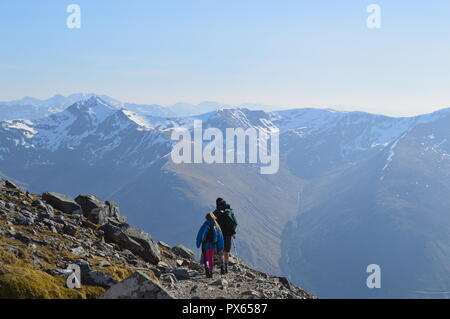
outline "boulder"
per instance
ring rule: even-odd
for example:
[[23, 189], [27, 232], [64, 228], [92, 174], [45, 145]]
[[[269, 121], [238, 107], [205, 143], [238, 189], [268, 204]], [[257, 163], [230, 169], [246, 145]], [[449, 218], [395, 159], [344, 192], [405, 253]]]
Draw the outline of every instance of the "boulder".
[[83, 259], [77, 259], [73, 262], [80, 267], [81, 275], [81, 283], [85, 285], [101, 286], [105, 288], [110, 288], [118, 282], [107, 274], [101, 271], [91, 269], [91, 266], [89, 262]]
[[81, 212], [81, 208], [70, 196], [62, 194], [51, 192], [46, 192], [42, 194], [42, 199], [54, 208], [68, 214], [80, 214]]
[[13, 189], [18, 189], [18, 187], [12, 182], [8, 180], [4, 180], [4, 185], [6, 188]]
[[118, 226], [108, 223], [99, 228], [104, 231], [104, 235], [105, 241], [115, 243], [123, 249], [128, 249], [134, 254], [141, 257], [144, 260], [153, 264], [157, 264], [161, 258], [161, 254], [157, 244], [150, 235], [141, 230], [135, 228], [127, 224], [122, 224]]
[[291, 289], [292, 287], [289, 281], [286, 277], [278, 277], [280, 283], [288, 289]]
[[181, 280], [186, 280], [190, 279], [190, 275], [187, 269], [172, 269], [168, 268], [170, 269], [165, 269], [166, 272], [173, 274], [176, 278], [176, 279]]
[[99, 197], [92, 195], [80, 195], [75, 198], [75, 202], [80, 205], [84, 216], [93, 223], [102, 225], [108, 222], [112, 219], [120, 223], [126, 222], [126, 218], [120, 214], [120, 211], [118, 206], [115, 202], [111, 201], [102, 201]]
[[182, 245], [179, 245], [172, 248], [173, 253], [183, 258], [194, 260], [195, 258], [195, 254], [193, 251]]
[[97, 286], [101, 286], [107, 288], [109, 288], [117, 284], [117, 281], [107, 274], [98, 270], [89, 270], [91, 271], [87, 272], [87, 276], [82, 276], [82, 283], [84, 284]]
[[122, 281], [114, 285], [110, 288], [102, 295], [101, 294], [100, 299], [175, 299], [167, 290], [154, 280], [152, 279], [146, 274], [140, 271], [137, 271], [129, 277]]
[[22, 216], [18, 216], [14, 218], [13, 223], [13, 224], [17, 225], [28, 226], [33, 225], [35, 220], [31, 217]]
[[73, 236], [77, 233], [77, 227], [74, 227], [76, 226], [70, 224], [66, 224], [63, 229], [63, 232], [66, 234]]

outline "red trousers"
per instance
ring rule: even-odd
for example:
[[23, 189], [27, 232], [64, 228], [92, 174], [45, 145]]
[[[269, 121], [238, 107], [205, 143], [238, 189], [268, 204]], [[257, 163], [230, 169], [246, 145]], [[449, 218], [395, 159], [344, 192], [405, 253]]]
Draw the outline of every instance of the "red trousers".
[[212, 273], [214, 263], [214, 259], [215, 249], [206, 249], [205, 252], [205, 257], [204, 255], [205, 260], [205, 264]]

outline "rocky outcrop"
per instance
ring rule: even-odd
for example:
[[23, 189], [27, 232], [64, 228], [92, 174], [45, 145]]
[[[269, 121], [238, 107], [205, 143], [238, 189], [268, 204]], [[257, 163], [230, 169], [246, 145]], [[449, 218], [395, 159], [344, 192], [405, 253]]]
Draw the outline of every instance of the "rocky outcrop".
[[4, 180], [4, 185], [6, 188], [13, 189], [17, 189], [18, 187], [12, 182], [8, 180]]
[[109, 223], [104, 225], [100, 228], [104, 233], [105, 240], [116, 244], [125, 249], [127, 249], [144, 260], [151, 263], [156, 264], [160, 261], [161, 258], [158, 246], [151, 236], [143, 231], [126, 224], [114, 225]]
[[118, 206], [115, 202], [111, 201], [102, 201], [99, 197], [92, 195], [80, 195], [75, 198], [75, 202], [80, 205], [84, 216], [93, 223], [101, 225], [105, 224], [111, 221], [119, 223], [126, 223], [126, 218], [120, 214], [120, 211]]
[[46, 192], [42, 194], [42, 198], [43, 200], [54, 208], [68, 214], [80, 214], [82, 213], [81, 208], [70, 196], [53, 192]]
[[[205, 278], [203, 265], [196, 261], [196, 257], [190, 249], [181, 245], [172, 247], [162, 242], [156, 243], [149, 234], [123, 222], [118, 217], [118, 209], [111, 214], [111, 209], [106, 214], [106, 223], [100, 226], [90, 220], [92, 210], [99, 208], [104, 209], [108, 204], [94, 196], [86, 195], [77, 198], [79, 203], [64, 195], [52, 193], [46, 193], [42, 196], [30, 194], [20, 189], [6, 188], [3, 183], [0, 187], [0, 298], [157, 298], [234, 298], [312, 298], [314, 297], [290, 283], [287, 279], [265, 274], [250, 268], [242, 261], [234, 257], [230, 258], [229, 273], [221, 277], [216, 266], [213, 278]], [[74, 265], [80, 267], [81, 289], [70, 289], [66, 287], [66, 280], [71, 273]], [[83, 213], [75, 213], [77, 207], [83, 207]]]
[[147, 275], [141, 271], [138, 271], [126, 279], [107, 290], [99, 299], [174, 299], [174, 297], [163, 287], [155, 280], [152, 279]]
[[173, 247], [172, 250], [176, 255], [182, 257], [182, 258], [191, 259], [191, 260], [195, 259], [195, 255], [193, 251], [182, 245], [180, 245]]

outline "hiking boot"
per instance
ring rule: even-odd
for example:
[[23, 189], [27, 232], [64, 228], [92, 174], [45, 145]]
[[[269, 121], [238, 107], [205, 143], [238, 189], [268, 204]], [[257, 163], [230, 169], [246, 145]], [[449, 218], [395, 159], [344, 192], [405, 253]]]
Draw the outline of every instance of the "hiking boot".
[[225, 266], [222, 264], [221, 267], [221, 275], [227, 274], [226, 273]]
[[225, 274], [229, 273], [228, 272], [228, 264], [225, 264], [224, 269]]
[[210, 270], [208, 269], [210, 268], [205, 267], [205, 274], [206, 278], [212, 278], [212, 274]]

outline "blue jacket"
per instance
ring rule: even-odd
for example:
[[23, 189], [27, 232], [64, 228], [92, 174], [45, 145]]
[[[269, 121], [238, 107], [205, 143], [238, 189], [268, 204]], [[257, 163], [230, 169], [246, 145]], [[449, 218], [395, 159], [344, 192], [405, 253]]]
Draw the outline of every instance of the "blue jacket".
[[[197, 248], [199, 248], [201, 244], [203, 251], [207, 249], [216, 249], [223, 250], [224, 248], [224, 241], [223, 237], [222, 232], [215, 227], [214, 222], [207, 220], [201, 227], [198, 233], [196, 242]], [[208, 231], [211, 226], [214, 227], [214, 243], [207, 243], [205, 242]]]

